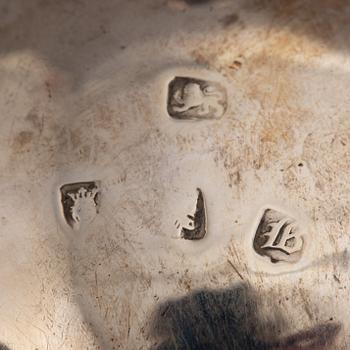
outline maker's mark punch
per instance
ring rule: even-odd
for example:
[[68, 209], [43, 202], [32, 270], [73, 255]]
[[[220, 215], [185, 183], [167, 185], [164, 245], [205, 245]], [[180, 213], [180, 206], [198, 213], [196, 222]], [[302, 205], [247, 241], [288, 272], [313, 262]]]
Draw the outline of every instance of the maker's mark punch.
[[194, 215], [187, 215], [187, 217], [190, 221], [189, 226], [191, 227], [187, 227], [181, 226], [176, 220], [175, 224], [178, 229], [181, 227], [180, 237], [187, 240], [199, 240], [203, 238], [206, 234], [207, 228], [206, 229], [207, 223], [206, 212], [204, 198], [202, 191], [197, 187], [197, 196], [196, 207]]

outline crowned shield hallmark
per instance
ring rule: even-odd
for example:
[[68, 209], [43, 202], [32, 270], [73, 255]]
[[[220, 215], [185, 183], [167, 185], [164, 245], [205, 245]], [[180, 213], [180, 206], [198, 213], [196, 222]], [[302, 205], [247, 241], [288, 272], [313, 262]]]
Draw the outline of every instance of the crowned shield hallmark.
[[63, 185], [60, 189], [61, 195], [61, 200], [64, 216], [67, 223], [72, 229], [79, 230], [82, 226], [90, 223], [95, 217], [99, 210], [100, 200], [100, 187], [98, 181], [94, 181], [92, 182], [83, 182]]

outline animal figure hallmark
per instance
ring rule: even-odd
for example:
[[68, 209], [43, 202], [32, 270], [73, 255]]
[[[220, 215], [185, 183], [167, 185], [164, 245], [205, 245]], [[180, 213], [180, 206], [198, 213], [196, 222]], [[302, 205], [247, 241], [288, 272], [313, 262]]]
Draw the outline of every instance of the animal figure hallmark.
[[87, 182], [68, 184], [64, 185], [60, 188], [63, 211], [64, 216], [67, 223], [72, 229], [79, 230], [82, 226], [90, 223], [95, 217], [99, 210], [100, 200], [100, 195], [99, 182], [95, 181], [93, 182]]
[[227, 98], [226, 89], [218, 83], [204, 80], [186, 77], [176, 77], [169, 83], [168, 92], [167, 111], [172, 118], [185, 120], [190, 119], [200, 120], [201, 119], [218, 119], [222, 117], [227, 108]]
[[304, 244], [304, 240], [295, 219], [292, 218], [274, 209], [266, 209], [261, 218], [257, 230], [256, 229], [253, 245], [254, 249], [259, 255], [267, 257], [271, 260], [272, 263], [285, 262], [290, 263], [294, 263], [300, 260]]

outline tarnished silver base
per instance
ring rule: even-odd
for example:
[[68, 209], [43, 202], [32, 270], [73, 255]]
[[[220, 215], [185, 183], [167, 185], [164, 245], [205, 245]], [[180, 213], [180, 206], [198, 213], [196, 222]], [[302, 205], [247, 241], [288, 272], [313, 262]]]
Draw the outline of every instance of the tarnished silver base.
[[349, 4], [345, 1], [306, 1], [220, 0], [214, 1], [155, 0], [142, 1], [0, 0], [0, 280], [0, 340], [9, 350], [48, 349], [206, 349], [350, 349], [349, 289], [350, 165], [350, 112]]

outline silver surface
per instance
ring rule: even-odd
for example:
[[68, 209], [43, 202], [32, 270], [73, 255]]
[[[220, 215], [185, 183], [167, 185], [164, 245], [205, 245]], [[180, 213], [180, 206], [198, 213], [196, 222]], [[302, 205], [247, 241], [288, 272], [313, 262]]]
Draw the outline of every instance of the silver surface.
[[60, 349], [350, 349], [349, 294], [350, 162], [350, 34], [350, 5], [345, 1], [271, 1], [93, 0], [0, 0], [0, 340], [9, 350]]

